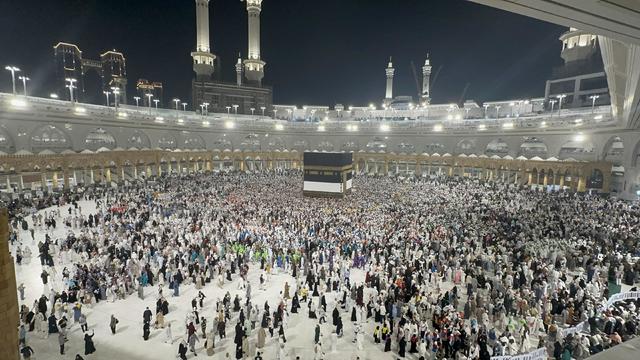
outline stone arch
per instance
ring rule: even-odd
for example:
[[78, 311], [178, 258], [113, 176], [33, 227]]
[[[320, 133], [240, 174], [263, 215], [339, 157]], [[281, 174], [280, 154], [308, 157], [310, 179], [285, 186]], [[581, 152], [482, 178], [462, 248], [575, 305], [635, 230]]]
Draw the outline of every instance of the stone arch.
[[43, 125], [33, 130], [30, 137], [30, 144], [32, 153], [37, 153], [44, 150], [50, 150], [58, 152], [64, 150], [73, 148], [70, 137], [65, 131], [58, 127], [53, 125]]
[[582, 160], [586, 158], [590, 158], [594, 151], [593, 143], [585, 141], [580, 141], [575, 139], [565, 142], [561, 147], [558, 155], [559, 159], [563, 159], [574, 158], [578, 160]]
[[0, 151], [7, 153], [11, 153], [15, 152], [15, 146], [13, 140], [9, 134], [9, 133], [4, 127], [0, 127]]
[[273, 137], [269, 137], [267, 144], [268, 150], [275, 151], [283, 151], [287, 148], [285, 140], [281, 137], [279, 136], [275, 136]]
[[293, 149], [294, 149], [300, 152], [304, 151], [308, 149], [308, 144], [306, 140], [295, 140], [293, 144]]
[[402, 143], [398, 143], [396, 147], [398, 152], [401, 153], [414, 153], [415, 151], [415, 145], [409, 142], [400, 142]]
[[624, 143], [621, 137], [617, 136], [612, 136], [605, 144], [603, 149], [602, 158], [606, 161], [612, 162], [616, 165], [620, 165], [623, 161], [625, 148]]
[[316, 149], [317, 150], [323, 152], [329, 152], [333, 151], [335, 147], [333, 143], [327, 140], [324, 140], [317, 144]]
[[446, 148], [444, 144], [435, 142], [436, 143], [430, 143], [425, 145], [424, 150], [424, 152], [428, 154], [432, 154], [437, 153], [442, 154], [446, 152]]
[[354, 140], [350, 140], [342, 144], [341, 149], [342, 151], [349, 152], [355, 152], [359, 150], [359, 146], [358, 142]]
[[149, 138], [147, 134], [142, 130], [136, 129], [132, 134], [127, 137], [127, 148], [131, 148], [134, 147], [138, 149], [147, 148], [151, 148], [151, 143]]
[[500, 156], [504, 156], [508, 155], [509, 151], [509, 147], [507, 143], [501, 138], [496, 138], [498, 139], [494, 139], [488, 143], [485, 150], [485, 154], [489, 156], [495, 155]]
[[519, 148], [518, 156], [523, 156], [529, 158], [537, 156], [541, 158], [548, 158], [548, 148], [544, 141], [534, 136], [531, 137], [525, 137], [523, 142]]
[[98, 127], [87, 134], [84, 140], [84, 148], [95, 151], [101, 148], [113, 149], [117, 146], [115, 138], [112, 133], [108, 131], [101, 127]]
[[233, 144], [231, 140], [227, 137], [223, 135], [223, 136], [218, 138], [214, 140], [213, 145], [213, 149], [216, 150], [222, 151], [227, 150], [232, 150], [233, 148]]
[[240, 144], [241, 150], [246, 151], [256, 151], [260, 150], [261, 146], [261, 142], [259, 138], [259, 134], [252, 133], [247, 135], [242, 139], [242, 140]]
[[192, 133], [187, 132], [183, 132], [183, 148], [188, 150], [205, 149], [206, 147], [205, 143], [203, 139], [200, 135]]
[[374, 137], [373, 139], [366, 144], [366, 150], [372, 152], [386, 152], [386, 151], [388, 147], [387, 143], [384, 138], [380, 137]]
[[456, 144], [455, 149], [455, 154], [464, 154], [468, 155], [477, 153], [477, 144], [475, 139], [462, 139]]
[[177, 142], [175, 136], [171, 134], [167, 133], [162, 135], [158, 141], [158, 147], [162, 149], [168, 149], [173, 150], [177, 148]]

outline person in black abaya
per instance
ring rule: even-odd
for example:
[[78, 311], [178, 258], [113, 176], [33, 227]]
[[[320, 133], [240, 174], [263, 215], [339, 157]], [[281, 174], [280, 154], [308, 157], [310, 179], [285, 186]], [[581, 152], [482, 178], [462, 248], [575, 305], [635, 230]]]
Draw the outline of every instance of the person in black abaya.
[[292, 300], [291, 311], [293, 313], [297, 313], [298, 308], [300, 307], [299, 302], [298, 296], [297, 293], [295, 293]]
[[94, 335], [94, 334], [93, 330], [91, 335], [87, 334], [86, 332], [84, 336], [85, 348], [85, 355], [93, 354], [96, 351], [94, 343], [92, 339]]
[[150, 332], [150, 326], [148, 322], [145, 322], [143, 326], [143, 338], [146, 342], [149, 338]]
[[351, 316], [351, 320], [352, 322], [356, 322], [357, 320], [356, 308], [354, 305], [352, 308]]
[[385, 340], [384, 352], [389, 352], [391, 349], [391, 336], [387, 336]]
[[400, 339], [399, 344], [399, 349], [398, 353], [400, 357], [404, 358], [405, 357], [406, 347], [406, 340], [404, 336]]

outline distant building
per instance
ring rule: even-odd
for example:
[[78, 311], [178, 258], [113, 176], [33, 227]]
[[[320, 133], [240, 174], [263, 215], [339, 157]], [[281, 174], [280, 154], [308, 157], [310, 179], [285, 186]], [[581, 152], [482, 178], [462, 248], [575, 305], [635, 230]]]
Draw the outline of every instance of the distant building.
[[[158, 105], [160, 108], [163, 104], [163, 86], [162, 82], [151, 82], [145, 79], [139, 79], [136, 84], [137, 96], [140, 97], [140, 105], [143, 106], [148, 107], [150, 101], [152, 106], [156, 106], [153, 102], [154, 98], [155, 99], [159, 100]], [[150, 97], [147, 95], [149, 94], [153, 95]]]
[[553, 69], [551, 79], [547, 80], [545, 90], [545, 98], [550, 108], [552, 102], [556, 109], [558, 108], [558, 101], [562, 100], [562, 108], [588, 106], [597, 105], [609, 104], [610, 100], [607, 81], [598, 41], [597, 36], [571, 27], [570, 30], [561, 35], [559, 39], [562, 43], [561, 57], [564, 61], [564, 65]]
[[271, 111], [272, 103], [272, 87], [263, 86], [264, 68], [266, 64], [261, 58], [260, 53], [260, 16], [262, 0], [246, 0], [248, 16], [248, 59], [239, 59], [235, 65], [236, 75], [236, 82], [223, 82], [217, 74], [221, 72], [216, 68], [220, 62], [219, 58], [211, 52], [209, 37], [209, 0], [196, 0], [196, 50], [192, 53], [195, 76], [192, 82], [192, 102], [194, 110], [199, 110], [200, 106], [206, 103], [208, 112], [225, 112], [243, 114], [262, 114], [262, 107], [267, 111]]
[[[126, 87], [127, 83], [126, 60], [123, 54], [114, 50], [102, 53], [99, 60], [83, 58], [82, 52], [76, 44], [60, 42], [54, 46], [54, 54], [56, 73], [57, 92], [61, 98], [70, 98], [70, 92], [68, 86], [70, 82], [66, 79], [74, 79], [73, 86], [74, 99], [78, 101], [101, 104], [107, 103], [105, 99], [109, 98], [109, 105], [115, 104], [115, 94], [118, 94], [118, 103], [126, 105]], [[109, 93], [108, 98], [105, 93]]]

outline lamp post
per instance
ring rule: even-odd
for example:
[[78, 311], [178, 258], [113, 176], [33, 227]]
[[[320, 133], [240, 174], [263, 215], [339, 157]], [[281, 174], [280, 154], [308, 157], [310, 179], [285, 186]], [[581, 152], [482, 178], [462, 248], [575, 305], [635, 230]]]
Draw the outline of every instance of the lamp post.
[[186, 111], [186, 106], [188, 105], [185, 101], [183, 104], [182, 102], [183, 110], [184, 111]]
[[225, 107], [229, 116], [230, 112], [231, 107], [229, 106], [225, 106]]
[[20, 76], [19, 79], [22, 80], [23, 86], [24, 96], [27, 96], [27, 87], [26, 82], [30, 80], [30, 78], [26, 76]]
[[487, 110], [489, 106], [488, 104], [485, 104], [483, 105], [484, 109], [484, 115], [485, 119], [489, 118], [487, 116]]
[[69, 88], [70, 96], [70, 102], [73, 102], [74, 100], [73, 93], [73, 89], [77, 87], [73, 84], [78, 81], [77, 80], [73, 78], [66, 78], [65, 81], [69, 83], [69, 84], [65, 86], [65, 87]]
[[501, 105], [497, 105], [495, 106], [496, 110], [496, 118], [499, 118], [499, 111], [502, 106]]
[[119, 102], [118, 104], [119, 99], [120, 89], [119, 87], [111, 87], [111, 89], [114, 95], [114, 106], [117, 111]]
[[286, 109], [287, 113], [288, 112], [290, 122], [292, 119], [292, 109]]
[[549, 101], [551, 105], [551, 115], [552, 117], [553, 113], [554, 106], [557, 101], [558, 100], [551, 100]]
[[204, 104], [200, 104], [201, 111], [201, 115], [204, 116]]
[[211, 105], [207, 102], [203, 103], [205, 110], [207, 117], [208, 115], [208, 106]]
[[592, 113], [594, 112], [595, 104], [596, 100], [601, 96], [598, 95], [592, 95], [588, 97], [592, 100]]
[[148, 93], [144, 95], [149, 99], [147, 99], [149, 111], [150, 114], [151, 112], [151, 105], [152, 99], [154, 95], [150, 93]]
[[139, 102], [140, 98], [139, 96], [135, 96], [134, 99], [136, 102], [136, 107], [139, 107]]
[[273, 114], [273, 118], [276, 119], [277, 119], [277, 115], [278, 109], [275, 108], [272, 110]]
[[16, 94], [15, 77], [15, 73], [20, 71], [20, 69], [14, 66], [8, 65], [10, 66], [6, 66], [5, 69], [11, 72], [12, 80], [13, 92], [14, 96]]
[[465, 118], [468, 118], [468, 113], [469, 115], [470, 108], [465, 108], [466, 114]]
[[158, 104], [160, 100], [159, 99], [155, 99], [153, 100], [155, 105], [155, 109], [158, 110]]
[[261, 106], [260, 108], [262, 112], [262, 116], [264, 117], [265, 116], [265, 112], [266, 108], [265, 106]]
[[253, 117], [255, 109], [256, 108], [251, 107], [253, 108], [250, 108], [251, 114]]
[[108, 91], [103, 91], [104, 96], [105, 94], [106, 100], [106, 106], [109, 107], [109, 95], [112, 93]]
[[232, 105], [234, 109], [235, 115], [239, 114], [238, 113], [238, 109], [239, 105], [235, 104], [233, 105]]
[[175, 104], [175, 109], [178, 110], [179, 102], [180, 104], [180, 99], [176, 98], [174, 98], [173, 101]]
[[558, 95], [557, 97], [559, 100], [559, 105], [558, 110], [559, 108], [559, 115], [561, 112], [562, 105], [563, 99], [568, 95], [564, 94], [560, 94], [562, 95]]

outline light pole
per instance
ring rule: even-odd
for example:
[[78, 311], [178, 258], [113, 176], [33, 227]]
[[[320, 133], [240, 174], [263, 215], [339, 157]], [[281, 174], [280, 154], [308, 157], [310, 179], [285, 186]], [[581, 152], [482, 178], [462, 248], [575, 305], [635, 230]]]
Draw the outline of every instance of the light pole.
[[211, 105], [207, 102], [203, 103], [205, 110], [207, 117], [208, 115], [208, 106]]
[[106, 106], [109, 107], [109, 95], [112, 93], [108, 91], [103, 91], [104, 96], [105, 94], [106, 100]]
[[185, 101], [183, 104], [182, 102], [183, 111], [186, 111], [186, 106], [188, 105]]
[[151, 113], [151, 106], [152, 98], [154, 95], [150, 93], [148, 93], [144, 95], [148, 98], [147, 102], [148, 102], [149, 113]]
[[201, 115], [204, 116], [204, 104], [200, 104], [201, 111]]
[[496, 118], [499, 118], [499, 111], [502, 106], [501, 105], [497, 105], [495, 106], [496, 110]]
[[228, 106], [225, 107], [229, 116], [230, 112], [231, 107], [229, 106]]
[[25, 76], [20, 76], [19, 79], [22, 80], [23, 86], [24, 96], [27, 96], [27, 87], [26, 82], [30, 80], [30, 78]]
[[485, 119], [489, 118], [487, 116], [487, 110], [489, 106], [488, 104], [485, 104], [483, 105], [484, 109], [484, 115]]
[[468, 116], [470, 109], [471, 108], [465, 108], [466, 113], [466, 117], [464, 118], [468, 118], [470, 116]]
[[118, 109], [118, 105], [119, 105], [118, 101], [119, 101], [120, 88], [118, 87], [111, 87], [111, 89], [114, 95], [114, 105], [116, 110]]
[[557, 97], [559, 100], [559, 115], [561, 112], [562, 104], [563, 100], [567, 95], [565, 94], [560, 94], [562, 95], [558, 95]]
[[264, 118], [265, 114], [266, 107], [263, 106], [261, 107], [260, 108], [262, 112], [262, 115]]
[[558, 100], [552, 100], [548, 101], [551, 103], [551, 115], [553, 115], [553, 112], [554, 106], [557, 101]]
[[180, 104], [180, 99], [176, 98], [175, 99], [174, 97], [173, 102], [175, 102], [175, 109], [178, 110], [179, 102]]
[[239, 105], [235, 104], [233, 105], [231, 106], [233, 106], [235, 115], [239, 114], [238, 113], [238, 109]]
[[509, 102], [510, 110], [510, 117], [513, 117], [513, 108], [515, 104], [513, 103], [515, 102], [511, 102], [510, 104]]
[[14, 66], [9, 66], [11, 65], [7, 66], [6, 65], [5, 69], [11, 72], [12, 80], [13, 92], [14, 96], [16, 94], [15, 77], [15, 73], [20, 71], [20, 69]]
[[74, 100], [73, 93], [73, 89], [77, 87], [73, 84], [78, 81], [77, 80], [73, 78], [66, 78], [65, 81], [69, 83], [69, 84], [65, 86], [65, 87], [69, 88], [70, 96], [70, 102], [73, 102]]
[[289, 117], [289, 121], [293, 120], [292, 119], [292, 109], [286, 109], [286, 110], [288, 113]]
[[594, 112], [595, 104], [596, 100], [601, 96], [598, 95], [592, 95], [589, 97], [592, 101], [592, 113]]
[[253, 108], [250, 108], [251, 114], [253, 117], [255, 109], [256, 108], [251, 107]]
[[278, 109], [273, 108], [275, 109], [271, 111], [273, 112], [273, 118], [276, 119], [277, 119], [277, 115]]
[[159, 99], [155, 99], [153, 100], [155, 105], [155, 109], [158, 110], [158, 104], [160, 100]]
[[139, 96], [135, 96], [134, 99], [136, 102], [136, 107], [139, 107], [139, 102], [140, 98]]

